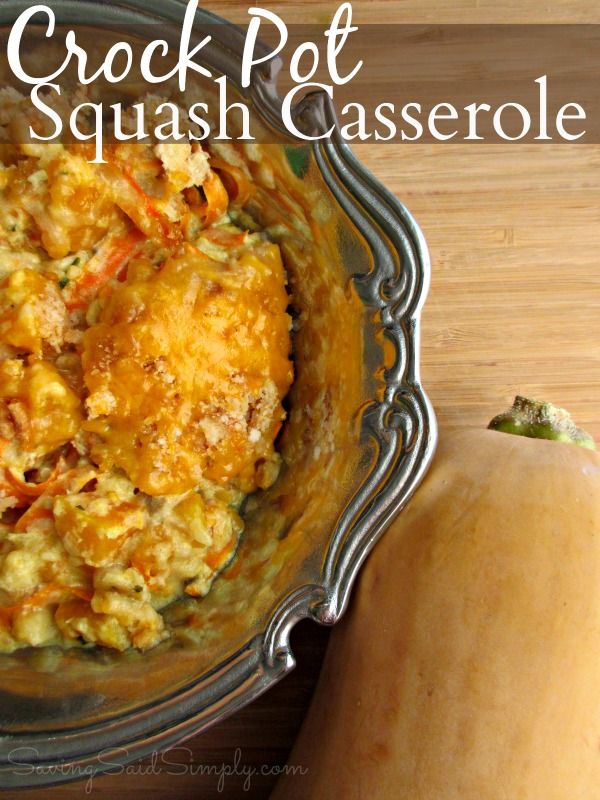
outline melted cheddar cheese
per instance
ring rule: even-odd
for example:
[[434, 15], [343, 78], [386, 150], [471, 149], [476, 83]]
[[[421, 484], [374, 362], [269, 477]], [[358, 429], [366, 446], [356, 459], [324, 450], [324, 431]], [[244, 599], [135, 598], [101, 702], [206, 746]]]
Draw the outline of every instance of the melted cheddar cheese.
[[99, 322], [84, 333], [82, 355], [85, 382], [88, 390], [86, 430], [97, 434], [91, 450], [95, 459], [105, 470], [116, 466], [124, 470], [141, 490], [151, 495], [179, 493], [192, 489], [203, 477], [225, 483], [236, 480], [242, 490], [249, 493], [265, 483], [261, 466], [273, 457], [273, 442], [282, 418], [281, 399], [289, 384], [287, 299], [283, 266], [277, 245], [264, 242], [231, 264], [217, 264], [192, 247], [166, 261], [161, 270], [117, 287], [101, 311]]

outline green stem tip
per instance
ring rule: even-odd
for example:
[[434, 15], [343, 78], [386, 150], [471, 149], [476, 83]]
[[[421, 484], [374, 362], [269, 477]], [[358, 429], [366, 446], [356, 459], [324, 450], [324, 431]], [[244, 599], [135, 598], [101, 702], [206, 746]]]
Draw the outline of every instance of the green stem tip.
[[489, 429], [532, 438], [544, 439], [573, 444], [590, 449], [596, 449], [594, 439], [585, 431], [576, 426], [568, 412], [551, 404], [517, 396], [511, 408], [494, 418], [488, 425]]

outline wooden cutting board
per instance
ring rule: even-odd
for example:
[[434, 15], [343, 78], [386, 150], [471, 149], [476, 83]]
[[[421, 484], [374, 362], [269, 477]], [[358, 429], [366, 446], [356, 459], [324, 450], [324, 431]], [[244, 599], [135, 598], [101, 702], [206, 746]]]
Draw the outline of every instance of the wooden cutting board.
[[[356, 146], [357, 155], [411, 209], [424, 230], [431, 251], [432, 286], [423, 316], [422, 377], [443, 426], [484, 425], [495, 413], [507, 406], [517, 392], [553, 401], [570, 409], [576, 420], [600, 440], [600, 145], [409, 145]], [[295, 672], [251, 706], [200, 737], [192, 739], [168, 757], [151, 759], [131, 767], [129, 773], [96, 778], [88, 785], [92, 797], [119, 800], [136, 796], [159, 800], [266, 798], [286, 757], [311, 696], [327, 639], [326, 631], [304, 622], [292, 636], [299, 665]], [[534, 2], [409, 0], [405, 2], [379, 1], [353, 3], [358, 22], [600, 22], [600, 5], [584, 0], [539, 5]], [[324, 22], [338, 3], [279, 3], [267, 4], [289, 21]], [[86, 780], [56, 789], [18, 793], [19, 800], [83, 797]], [[208, 4], [213, 11], [244, 23], [248, 5], [228, 0]]]

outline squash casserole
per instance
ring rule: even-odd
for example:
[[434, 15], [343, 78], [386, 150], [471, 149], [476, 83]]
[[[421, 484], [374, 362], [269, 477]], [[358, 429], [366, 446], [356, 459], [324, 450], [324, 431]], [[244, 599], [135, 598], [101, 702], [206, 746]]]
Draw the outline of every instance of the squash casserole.
[[242, 206], [253, 189], [247, 173], [218, 151], [210, 154], [197, 144], [117, 144], [105, 147], [105, 164], [92, 164], [87, 144], [2, 144], [0, 158], [0, 652], [27, 646], [98, 644], [119, 650], [151, 648], [170, 635], [160, 611], [178, 596], [202, 597], [234, 554], [244, 525], [239, 513], [244, 496], [274, 483], [281, 463], [274, 443], [285, 415], [282, 402], [291, 384], [289, 297], [279, 247], [260, 234], [233, 225], [230, 209]]

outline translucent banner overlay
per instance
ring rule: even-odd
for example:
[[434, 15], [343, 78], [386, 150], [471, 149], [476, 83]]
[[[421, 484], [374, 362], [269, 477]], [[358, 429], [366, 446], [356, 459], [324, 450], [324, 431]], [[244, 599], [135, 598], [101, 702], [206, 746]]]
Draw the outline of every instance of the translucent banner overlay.
[[[48, 18], [41, 14], [33, 18], [18, 38], [13, 31], [11, 60], [7, 54], [11, 26], [1, 27], [0, 82], [4, 88], [0, 96], [0, 135], [3, 142], [85, 140], [99, 152], [104, 143], [127, 136], [149, 141], [236, 139], [265, 143], [294, 138], [300, 142], [327, 138], [335, 132], [349, 142], [396, 143], [596, 143], [600, 142], [600, 25], [359, 25], [342, 41], [326, 34], [328, 25], [286, 25], [285, 31], [263, 20], [258, 31], [260, 43], [248, 42], [247, 32], [228, 25], [194, 26], [185, 38], [182, 6], [182, 24], [107, 26], [58, 25], [48, 37]], [[336, 109], [337, 129], [331, 116], [331, 106]], [[243, 86], [244, 64], [250, 85]]]

